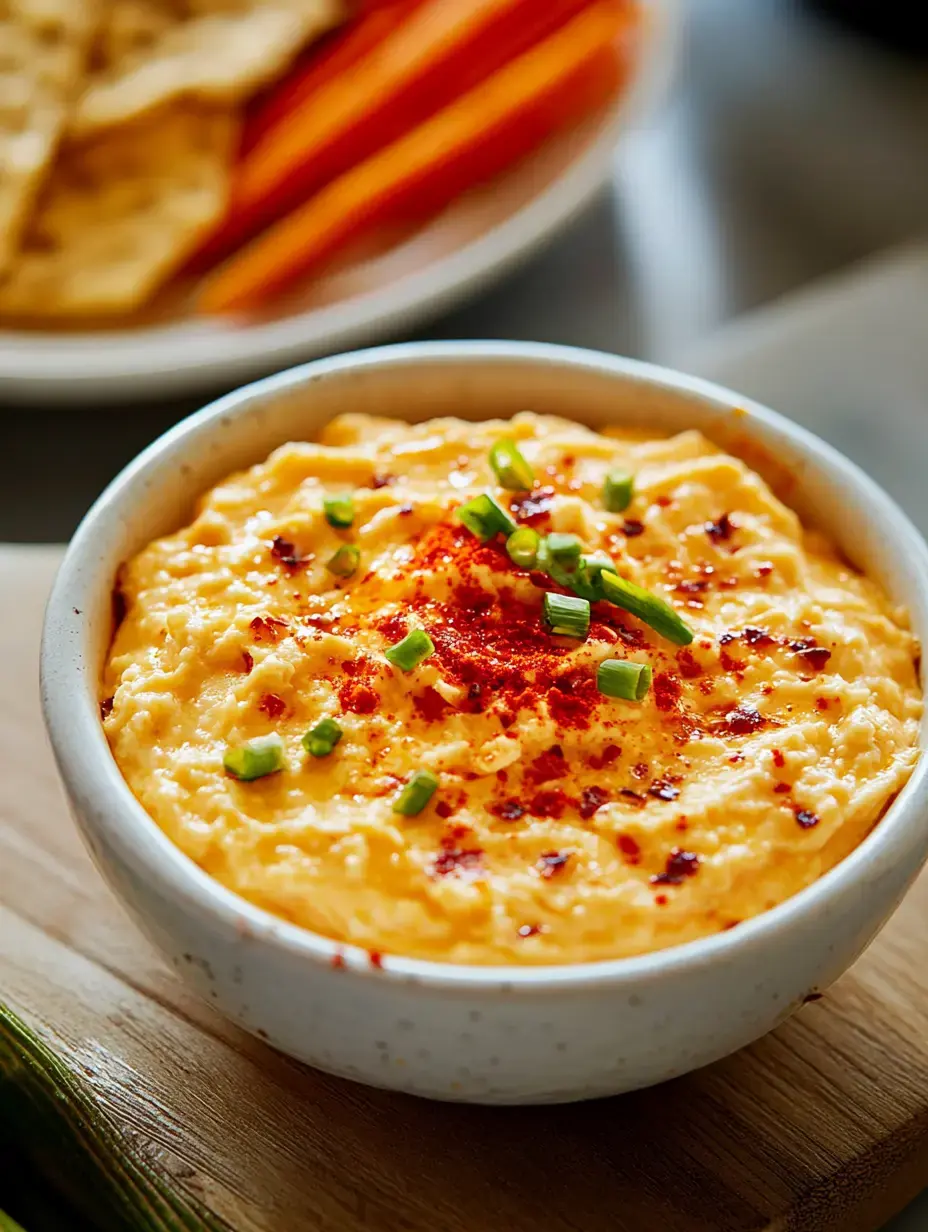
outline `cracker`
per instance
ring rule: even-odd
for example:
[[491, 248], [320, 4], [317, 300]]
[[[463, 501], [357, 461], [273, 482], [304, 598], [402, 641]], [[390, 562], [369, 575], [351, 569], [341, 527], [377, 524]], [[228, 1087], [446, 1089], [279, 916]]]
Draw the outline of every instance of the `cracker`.
[[186, 0], [114, 0], [94, 52], [91, 76], [74, 112], [72, 132], [83, 134], [114, 126], [184, 95], [221, 103], [237, 102], [280, 75], [301, 48], [341, 20], [343, 0]]
[[52, 159], [68, 111], [83, 78], [89, 45], [100, 15], [99, 0], [0, 0], [0, 272], [7, 266], [44, 175]]
[[196, 107], [188, 102], [96, 138], [65, 141], [12, 266], [0, 280], [0, 313], [33, 318], [98, 315], [128, 311], [148, 299], [191, 253], [224, 211], [238, 128], [236, 116], [227, 109]]

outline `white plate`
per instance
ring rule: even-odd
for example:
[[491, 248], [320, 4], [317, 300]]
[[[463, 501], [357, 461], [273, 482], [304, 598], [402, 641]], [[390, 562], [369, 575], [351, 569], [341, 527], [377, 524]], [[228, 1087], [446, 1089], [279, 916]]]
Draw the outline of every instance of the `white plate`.
[[75, 402], [104, 399], [138, 401], [236, 383], [307, 358], [363, 344], [404, 331], [497, 278], [561, 229], [610, 178], [614, 148], [622, 132], [653, 103], [669, 80], [680, 26], [679, 0], [644, 0], [648, 20], [635, 76], [620, 98], [573, 132], [551, 140], [542, 151], [487, 188], [467, 195], [434, 221], [382, 255], [343, 268], [301, 290], [260, 319], [208, 318], [185, 314], [180, 306], [162, 313], [160, 319], [116, 329], [52, 332], [0, 329], [0, 400]]

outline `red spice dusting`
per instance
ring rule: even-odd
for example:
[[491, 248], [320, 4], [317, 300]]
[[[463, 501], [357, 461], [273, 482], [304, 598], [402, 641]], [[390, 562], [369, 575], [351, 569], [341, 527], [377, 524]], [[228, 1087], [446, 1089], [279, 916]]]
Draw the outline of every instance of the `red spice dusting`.
[[525, 773], [526, 783], [540, 784], [564, 777], [569, 774], [569, 768], [560, 745], [554, 745], [536, 758], [527, 768]]
[[594, 676], [590, 672], [572, 671], [555, 678], [546, 694], [549, 713], [560, 730], [567, 728], [581, 730], [588, 729], [600, 700]]
[[765, 647], [771, 645], [774, 640], [767, 630], [760, 627], [746, 626], [742, 632], [741, 636], [743, 641], [748, 645], [754, 647]]
[[820, 820], [818, 816], [810, 810], [798, 806], [794, 806], [794, 810], [797, 821], [801, 828], [806, 829], [812, 828], [818, 825]]
[[677, 787], [665, 780], [659, 779], [653, 782], [648, 790], [649, 794], [653, 797], [665, 801], [672, 801], [678, 798], [680, 793]]
[[796, 650], [796, 655], [806, 667], [815, 672], [821, 672], [825, 667], [831, 657], [831, 652], [824, 647], [812, 646], [803, 646]]
[[544, 590], [555, 589], [556, 585], [548, 575], [540, 571], [535, 570], [531, 570], [528, 575], [529, 579], [535, 587]]
[[517, 929], [519, 938], [528, 938], [537, 935], [541, 932], [541, 926], [537, 924], [523, 924]]
[[371, 714], [376, 710], [378, 703], [378, 695], [374, 690], [364, 685], [345, 684], [339, 691], [339, 695], [342, 705], [345, 709], [358, 714]]
[[675, 588], [677, 592], [690, 595], [705, 593], [709, 587], [709, 582], [705, 579], [700, 579], [696, 580], [685, 580], [680, 582]]
[[538, 791], [533, 797], [529, 806], [529, 811], [536, 816], [559, 819], [573, 802], [569, 796], [560, 788]]
[[726, 724], [730, 733], [737, 735], [741, 735], [753, 733], [766, 725], [767, 719], [754, 707], [746, 702], [731, 708], [726, 717]]
[[616, 762], [621, 755], [621, 748], [614, 744], [607, 744], [600, 754], [593, 754], [588, 757], [587, 763], [590, 768], [596, 770], [600, 770], [612, 765]]
[[792, 789], [790, 784], [786, 782], [781, 781], [775, 784], [773, 789], [776, 794], [788, 794]]
[[829, 699], [821, 697], [816, 700], [816, 707], [821, 711], [826, 711], [830, 705]]
[[330, 963], [331, 967], [336, 970], [342, 970], [345, 966], [345, 962], [343, 954], [338, 951], [332, 956]]
[[681, 686], [679, 680], [673, 675], [669, 673], [658, 673], [653, 677], [652, 690], [657, 708], [664, 712], [672, 710], [679, 701], [681, 694]]
[[283, 714], [286, 708], [286, 704], [278, 695], [271, 693], [263, 694], [258, 703], [258, 708], [270, 718], [276, 718]]
[[378, 969], [381, 969], [383, 965], [383, 956], [381, 952], [376, 950], [371, 950], [368, 954], [368, 959], [371, 966]]
[[723, 513], [716, 521], [706, 521], [704, 528], [706, 533], [713, 542], [726, 541], [730, 539], [733, 532], [738, 527], [731, 521], [729, 513]]
[[772, 751], [772, 756], [774, 764], [777, 768], [782, 768], [785, 764], [785, 756], [779, 748], [774, 748]]
[[370, 487], [375, 490], [392, 485], [395, 481], [395, 476], [387, 472], [382, 474], [374, 474], [370, 482]]
[[703, 670], [689, 649], [685, 649], [678, 652], [676, 658], [677, 664], [681, 675], [687, 679], [694, 679], [701, 675]]
[[537, 870], [544, 879], [550, 879], [564, 870], [570, 858], [570, 853], [552, 851], [541, 855], [536, 865]]
[[443, 819], [449, 818], [453, 813], [453, 807], [445, 801], [439, 801], [435, 806], [435, 811], [437, 815]]
[[250, 623], [254, 641], [260, 642], [265, 640], [276, 643], [288, 627], [286, 621], [272, 616], [257, 616]]
[[664, 871], [654, 875], [650, 878], [651, 884], [681, 885], [686, 878], [696, 875], [700, 862], [697, 854], [674, 847], [670, 853], [667, 859]]
[[414, 696], [413, 703], [417, 716], [426, 722], [438, 722], [444, 720], [453, 708], [449, 704], [434, 688], [428, 685], [423, 692]]
[[100, 707], [100, 711], [102, 719], [107, 719], [113, 710], [114, 702], [114, 697], [108, 697], [101, 702]]
[[582, 791], [579, 809], [580, 816], [585, 820], [591, 818], [599, 808], [607, 802], [609, 798], [608, 793], [599, 787], [594, 786], [586, 788]]
[[544, 521], [549, 518], [555, 492], [553, 487], [547, 486], [536, 487], [533, 492], [517, 500], [511, 501], [510, 508], [518, 521], [529, 525], [533, 525]]
[[273, 540], [270, 550], [272, 556], [290, 570], [294, 570], [304, 567], [310, 558], [306, 556], [301, 556], [297, 551], [294, 544], [277, 535]]
[[505, 821], [515, 821], [522, 817], [526, 811], [525, 807], [516, 799], [512, 798], [489, 805], [489, 811], [498, 818]]
[[621, 853], [626, 857], [626, 861], [630, 864], [639, 864], [641, 856], [641, 849], [639, 844], [631, 835], [621, 834], [617, 838], [617, 846]]
[[666, 906], [668, 902], [668, 897], [664, 894], [658, 894], [654, 900], [656, 905], [661, 906]]
[[254, 665], [254, 661], [253, 657], [249, 651], [243, 649], [242, 653], [243, 669], [246, 674], [250, 674]]
[[468, 849], [460, 849], [446, 846], [435, 857], [432, 863], [431, 874], [435, 877], [455, 875], [465, 880], [476, 880], [484, 875], [483, 852], [480, 848]]
[[662, 495], [655, 498], [655, 503], [662, 508], [666, 508], [672, 504], [672, 499], [668, 496]]
[[644, 533], [645, 527], [642, 522], [636, 519], [627, 519], [623, 521], [622, 530], [626, 537], [637, 537]]

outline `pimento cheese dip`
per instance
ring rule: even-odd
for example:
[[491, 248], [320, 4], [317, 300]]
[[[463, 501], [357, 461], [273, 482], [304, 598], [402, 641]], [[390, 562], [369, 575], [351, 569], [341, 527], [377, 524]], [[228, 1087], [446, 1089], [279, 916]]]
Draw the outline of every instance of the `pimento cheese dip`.
[[[914, 769], [921, 704], [913, 636], [879, 587], [853, 570], [823, 536], [805, 529], [753, 470], [691, 430], [659, 441], [629, 432], [599, 434], [562, 419], [525, 414], [477, 425], [447, 418], [415, 426], [348, 413], [329, 424], [319, 443], [291, 443], [207, 493], [192, 524], [148, 547], [120, 571], [125, 610], [106, 665], [101, 695], [106, 737], [131, 790], [173, 843], [222, 885], [285, 920], [371, 952], [471, 964], [573, 963], [645, 953], [735, 927], [813, 882], [861, 842]], [[648, 591], [644, 620], [623, 605], [628, 581]]]

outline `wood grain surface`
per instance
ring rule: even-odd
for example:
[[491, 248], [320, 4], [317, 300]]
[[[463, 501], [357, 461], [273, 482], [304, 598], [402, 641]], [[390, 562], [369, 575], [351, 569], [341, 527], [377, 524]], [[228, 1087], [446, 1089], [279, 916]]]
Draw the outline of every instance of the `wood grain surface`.
[[55, 549], [0, 548], [0, 995], [87, 1077], [100, 1100], [141, 1146], [242, 1232], [745, 1232], [755, 1229], [874, 1230], [928, 1182], [928, 880], [924, 875], [882, 936], [834, 989], [763, 1041], [719, 1064], [661, 1087], [608, 1101], [547, 1109], [488, 1109], [436, 1104], [365, 1089], [297, 1065], [231, 1026], [191, 995], [136, 931], [96, 873], [70, 821], [41, 726], [37, 694], [37, 649], [42, 606], [59, 556]]

